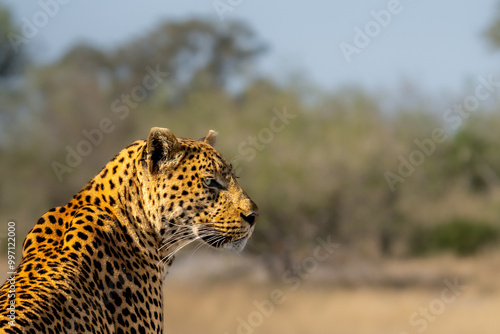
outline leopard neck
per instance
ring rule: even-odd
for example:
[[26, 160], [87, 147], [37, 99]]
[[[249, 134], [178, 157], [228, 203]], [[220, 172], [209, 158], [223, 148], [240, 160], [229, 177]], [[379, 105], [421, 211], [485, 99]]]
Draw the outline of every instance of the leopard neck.
[[76, 208], [86, 206], [98, 207], [103, 212], [101, 213], [110, 217], [108, 219], [120, 224], [127, 229], [127, 233], [131, 236], [137, 246], [143, 251], [150, 253], [155, 253], [160, 242], [158, 239], [158, 231], [152, 223], [147, 217], [144, 207], [144, 196], [142, 192], [142, 185], [138, 177], [142, 153], [145, 141], [137, 141], [124, 149], [116, 156], [102, 169], [98, 175], [94, 177], [84, 189], [73, 198], [69, 205], [73, 205]]

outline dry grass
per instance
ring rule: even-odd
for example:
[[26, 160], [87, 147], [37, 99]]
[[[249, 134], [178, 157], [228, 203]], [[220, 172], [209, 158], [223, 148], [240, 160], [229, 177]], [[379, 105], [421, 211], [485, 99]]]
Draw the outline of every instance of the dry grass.
[[[399, 290], [366, 288], [350, 289], [318, 288], [306, 288], [293, 292], [286, 293], [284, 303], [276, 308], [269, 317], [262, 316], [263, 321], [259, 322], [259, 317], [251, 314], [257, 311], [253, 301], [263, 302], [272, 288], [256, 287], [248, 288], [239, 284], [219, 285], [193, 288], [183, 284], [172, 284], [167, 289], [166, 308], [166, 332], [179, 333], [263, 333], [332, 333], [355, 334], [420, 333], [422, 317], [418, 317], [418, 326], [412, 326], [409, 319], [411, 315], [440, 297], [440, 293], [421, 289]], [[472, 292], [465, 292], [453, 302], [447, 305], [442, 313], [435, 315], [435, 320], [426, 323], [425, 334], [454, 334], [467, 333], [496, 334], [500, 332], [500, 322], [497, 317], [500, 306], [500, 297], [499, 293], [482, 295]], [[248, 320], [250, 316], [260, 326], [242, 329], [238, 317]]]
[[[172, 267], [172, 275], [167, 279], [165, 293], [166, 326], [167, 332], [184, 333], [263, 333], [291, 333], [394, 334], [413, 333], [444, 334], [476, 333], [487, 334], [500, 333], [500, 321], [497, 314], [500, 309], [500, 284], [497, 279], [500, 273], [500, 253], [496, 252], [476, 257], [463, 259], [450, 256], [444, 256], [428, 259], [369, 262], [330, 264], [329, 268], [318, 270], [317, 274], [301, 282], [298, 290], [292, 291], [292, 285], [285, 282], [271, 285], [263, 279], [256, 263], [245, 263], [252, 270], [244, 274], [245, 278], [236, 279], [214, 273], [221, 268], [210, 269], [211, 261], [203, 260], [205, 267], [193, 272], [186, 270], [187, 263], [181, 264], [178, 271]], [[275, 288], [283, 292], [283, 303], [279, 305], [267, 316], [255, 306], [255, 302], [261, 304], [270, 299], [270, 295]], [[235, 262], [221, 256], [215, 259], [220, 262], [229, 261], [221, 266], [232, 267], [232, 271], [242, 270]], [[466, 286], [454, 295], [447, 287], [445, 280]], [[242, 327], [240, 318], [255, 325]], [[194, 258], [186, 262], [194, 263]], [[443, 299], [442, 290], [446, 291]]]

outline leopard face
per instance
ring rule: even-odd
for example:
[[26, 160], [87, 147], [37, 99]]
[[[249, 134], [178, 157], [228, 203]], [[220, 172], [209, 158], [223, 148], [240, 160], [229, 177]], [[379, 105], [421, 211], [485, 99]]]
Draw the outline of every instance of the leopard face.
[[199, 141], [175, 137], [168, 129], [153, 128], [148, 139], [143, 162], [143, 189], [146, 201], [146, 207], [152, 208], [147, 213], [151, 221], [155, 221], [163, 239], [162, 248], [181, 240], [183, 245], [198, 239], [213, 247], [236, 251], [243, 249], [254, 228], [254, 224], [258, 215], [258, 208], [239, 185], [231, 165], [214, 149], [215, 134], [212, 130], [206, 137]]

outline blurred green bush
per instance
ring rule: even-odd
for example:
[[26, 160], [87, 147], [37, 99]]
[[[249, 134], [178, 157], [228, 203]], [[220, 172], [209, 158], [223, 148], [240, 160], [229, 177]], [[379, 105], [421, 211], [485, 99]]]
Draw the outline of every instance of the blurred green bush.
[[444, 251], [450, 251], [461, 256], [465, 256], [474, 254], [482, 248], [499, 240], [499, 229], [494, 227], [490, 224], [462, 219], [455, 219], [448, 222], [427, 228], [417, 227], [411, 239], [411, 250], [414, 255], [430, 255]]

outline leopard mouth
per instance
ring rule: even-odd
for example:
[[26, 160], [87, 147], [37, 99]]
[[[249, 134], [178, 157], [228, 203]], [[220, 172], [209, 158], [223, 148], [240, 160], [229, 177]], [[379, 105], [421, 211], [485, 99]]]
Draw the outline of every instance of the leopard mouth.
[[239, 252], [243, 250], [248, 240], [248, 237], [244, 237], [234, 240], [228, 237], [222, 236], [204, 236], [200, 238], [206, 243], [215, 248], [221, 248], [225, 250], [235, 252]]
[[236, 239], [218, 234], [209, 235], [201, 236], [199, 238], [212, 247], [226, 250], [234, 252], [239, 252], [243, 250], [248, 240], [248, 236], [246, 236]]
[[224, 231], [221, 231], [216, 228], [214, 223], [206, 223], [201, 226], [194, 226], [193, 231], [197, 238], [201, 240], [205, 243], [214, 248], [240, 252], [244, 248], [248, 240], [252, 233], [253, 227], [245, 233], [236, 233], [231, 235], [227, 235]]
[[205, 235], [200, 237], [201, 239], [202, 240], [209, 245], [215, 248], [219, 248], [230, 241], [230, 238], [220, 235]]

